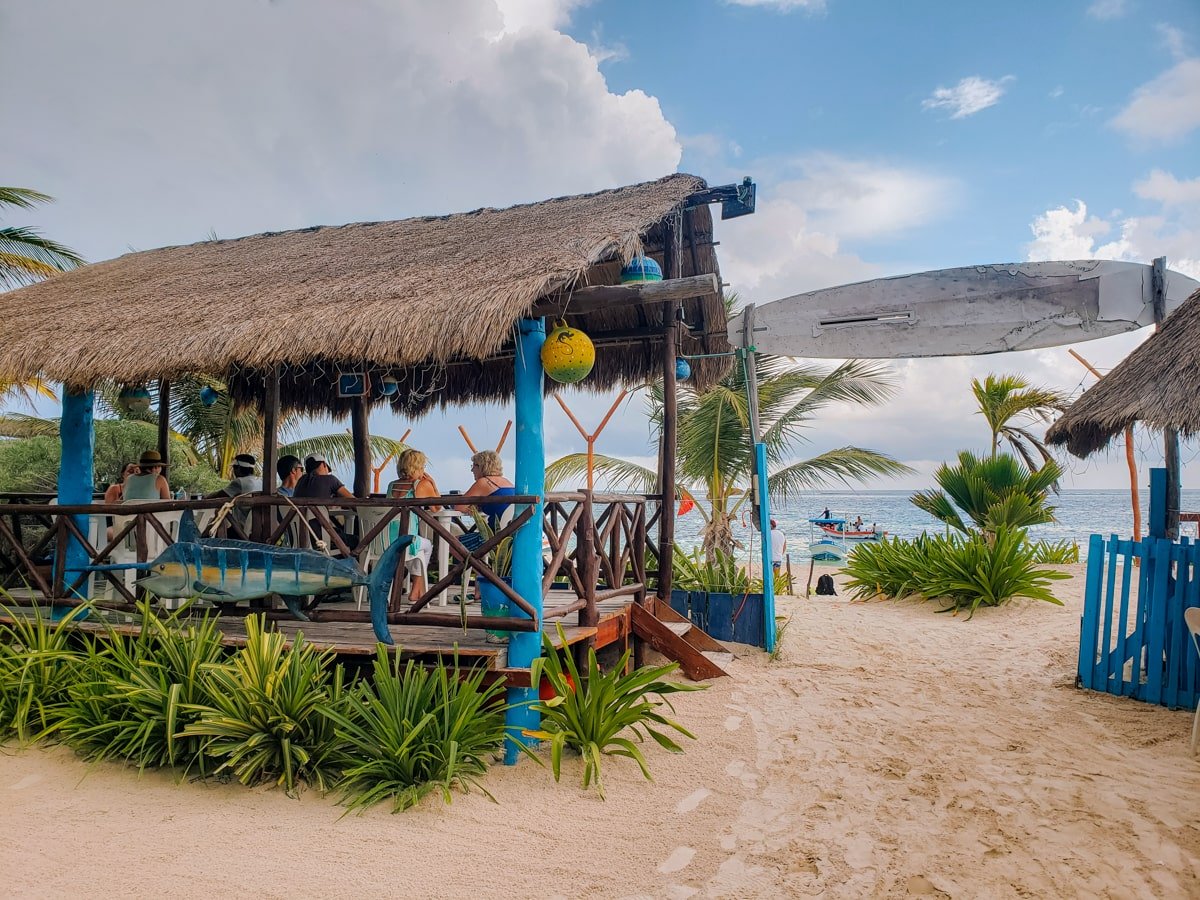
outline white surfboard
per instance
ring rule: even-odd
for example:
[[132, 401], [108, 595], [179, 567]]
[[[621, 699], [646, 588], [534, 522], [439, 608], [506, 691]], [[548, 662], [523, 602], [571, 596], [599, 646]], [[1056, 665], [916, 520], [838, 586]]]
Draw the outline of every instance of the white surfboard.
[[[933, 271], [833, 287], [800, 294], [755, 307], [753, 344], [760, 353], [811, 358], [904, 358], [985, 354], [1064, 345], [1128, 332], [1153, 323], [1151, 265], [1116, 261], [1082, 260], [985, 265]], [[1166, 312], [1172, 311], [1200, 286], [1200, 282], [1174, 271], [1167, 271]], [[734, 317], [729, 330], [731, 344], [742, 347], [742, 317]]]

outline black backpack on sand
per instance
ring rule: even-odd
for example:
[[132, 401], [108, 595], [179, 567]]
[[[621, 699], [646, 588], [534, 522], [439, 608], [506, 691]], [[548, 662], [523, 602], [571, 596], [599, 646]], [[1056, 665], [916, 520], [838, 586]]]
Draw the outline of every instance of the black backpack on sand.
[[836, 591], [832, 575], [826, 574], [820, 576], [817, 581], [816, 592], [819, 595], [829, 595], [836, 596]]

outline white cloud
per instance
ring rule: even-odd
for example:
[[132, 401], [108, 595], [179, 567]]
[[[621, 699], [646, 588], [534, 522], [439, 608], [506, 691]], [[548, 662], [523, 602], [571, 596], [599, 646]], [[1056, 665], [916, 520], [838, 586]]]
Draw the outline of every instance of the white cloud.
[[574, 9], [587, 5], [591, 0], [494, 0], [502, 19], [503, 33], [510, 34], [525, 29], [546, 29], [553, 30], [567, 24]]
[[1014, 76], [1009, 75], [994, 81], [976, 76], [967, 77], [951, 88], [938, 87], [931, 96], [923, 101], [922, 107], [926, 109], [951, 109], [951, 119], [957, 119], [967, 117], [996, 104], [1004, 93], [1006, 83], [1014, 80]]
[[933, 220], [953, 206], [958, 188], [953, 180], [919, 170], [816, 153], [775, 167], [761, 162], [753, 167], [756, 171], [769, 170], [759, 177], [760, 197], [770, 197], [770, 203], [761, 202], [755, 216], [738, 220], [722, 231], [722, 274], [744, 298], [762, 302], [829, 285], [875, 277], [880, 269], [842, 247], [843, 241], [898, 234]]
[[1034, 239], [1026, 248], [1028, 260], [1035, 261], [1090, 258], [1093, 253], [1095, 238], [1108, 232], [1111, 228], [1111, 224], [1094, 216], [1088, 217], [1086, 203], [1076, 199], [1074, 210], [1063, 207], [1048, 210], [1037, 217], [1031, 225]]
[[1109, 124], [1139, 140], [1157, 140], [1166, 141], [1181, 138], [1200, 125], [1200, 58], [1183, 59], [1170, 69], [1136, 90], [1128, 104]]
[[[586, 45], [548, 27], [578, 3], [496, 4], [495, 0], [450, 0], [436, 5], [377, 2], [339, 5], [333, 28], [328, 4], [314, 0], [270, 4], [223, 0], [200, 7], [135, 0], [112, 6], [75, 0], [6, 9], [0, 40], [0, 77], [10, 84], [37, 70], [39, 103], [29, 105], [9, 91], [0, 98], [2, 120], [22, 124], [5, 132], [5, 177], [46, 190], [59, 199], [30, 222], [96, 260], [134, 248], [202, 240], [211, 228], [226, 237], [267, 230], [456, 211], [591, 190], [660, 176], [676, 169], [682, 150], [656, 99], [640, 91], [612, 93]], [[23, 39], [28, 34], [55, 34], [52, 45]]]
[[1179, 28], [1166, 23], [1157, 23], [1155, 27], [1163, 45], [1174, 60], [1181, 60], [1187, 57], [1184, 32]]
[[770, 8], [783, 12], [789, 12], [795, 10], [805, 10], [811, 12], [823, 12], [826, 7], [826, 0], [724, 0], [730, 5], [750, 7], [763, 7]]
[[1087, 15], [1100, 20], [1111, 20], [1122, 17], [1128, 12], [1128, 0], [1096, 0], [1087, 8]]
[[1200, 210], [1200, 178], [1180, 180], [1170, 173], [1155, 169], [1144, 179], [1134, 184], [1134, 191], [1140, 197], [1157, 201], [1165, 206], [1181, 206], [1192, 205]]

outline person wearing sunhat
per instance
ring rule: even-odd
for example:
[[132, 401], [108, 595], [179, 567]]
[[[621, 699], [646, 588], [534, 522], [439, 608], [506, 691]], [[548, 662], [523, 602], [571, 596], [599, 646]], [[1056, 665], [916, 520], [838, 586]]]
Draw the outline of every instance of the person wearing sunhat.
[[172, 498], [167, 478], [162, 474], [167, 465], [157, 450], [147, 450], [139, 457], [137, 474], [130, 475], [125, 479], [122, 497], [122, 502], [139, 501], [168, 500]]
[[232, 468], [233, 479], [223, 488], [211, 494], [208, 498], [235, 497], [245, 494], [258, 492], [262, 490], [262, 480], [254, 474], [257, 461], [254, 455], [247, 453], [241, 453], [234, 457]]

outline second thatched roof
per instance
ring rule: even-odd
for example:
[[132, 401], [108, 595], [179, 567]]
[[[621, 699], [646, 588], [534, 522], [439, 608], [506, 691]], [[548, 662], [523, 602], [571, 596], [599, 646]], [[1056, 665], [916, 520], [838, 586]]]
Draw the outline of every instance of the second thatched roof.
[[[540, 300], [584, 284], [616, 284], [621, 264], [640, 252], [661, 258], [668, 220], [682, 224], [681, 276], [718, 273], [707, 206], [685, 209], [687, 198], [707, 187], [699, 177], [678, 173], [653, 182], [519, 206], [444, 216], [306, 229], [137, 252], [60, 275], [42, 283], [0, 295], [0, 372], [22, 379], [36, 376], [85, 388], [105, 379], [132, 384], [199, 373], [226, 379], [241, 400], [261, 396], [264, 374], [278, 365], [282, 373], [281, 398], [286, 408], [339, 413], [349, 406], [336, 397], [334, 373], [345, 368], [396, 377], [401, 386], [395, 406], [409, 414], [447, 403], [500, 399], [512, 393], [513, 326]], [[623, 303], [568, 318], [598, 342], [597, 365], [587, 384], [597, 389], [650, 377], [661, 370], [662, 305]], [[727, 351], [722, 300], [711, 297], [683, 303], [691, 333], [684, 343], [685, 353]], [[693, 371], [702, 384], [715, 380], [725, 370], [723, 360], [699, 360]]]
[[1156, 429], [1175, 428], [1184, 436], [1200, 433], [1200, 291], [1196, 291], [1177, 309], [1165, 319], [1160, 329], [1095, 385], [1086, 391], [1048, 431], [1046, 439], [1049, 444], [1065, 445], [1073, 455], [1085, 457], [1105, 447], [1113, 437], [1137, 421]]

